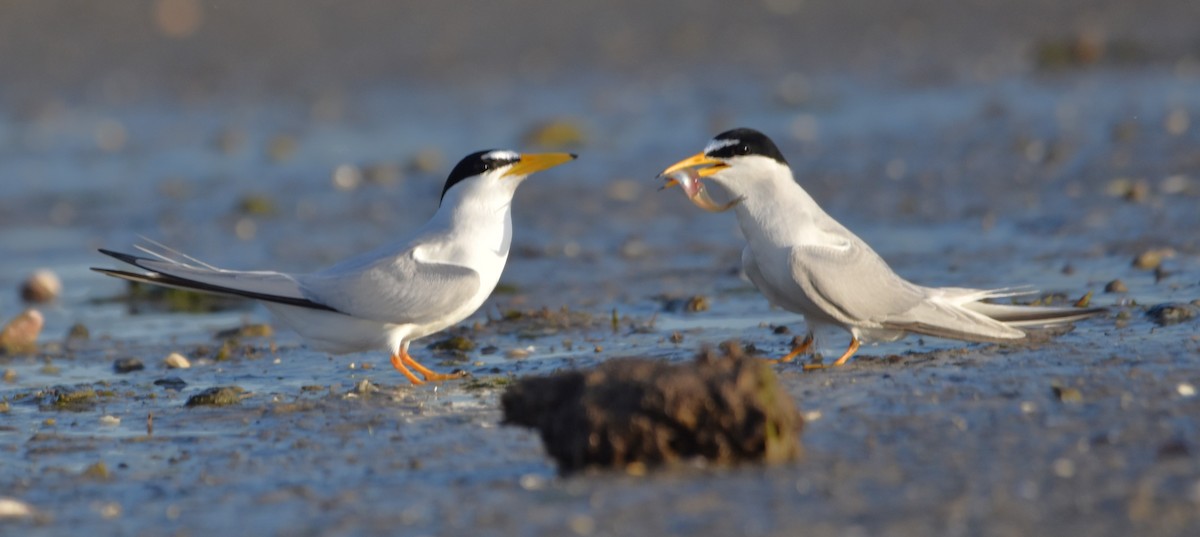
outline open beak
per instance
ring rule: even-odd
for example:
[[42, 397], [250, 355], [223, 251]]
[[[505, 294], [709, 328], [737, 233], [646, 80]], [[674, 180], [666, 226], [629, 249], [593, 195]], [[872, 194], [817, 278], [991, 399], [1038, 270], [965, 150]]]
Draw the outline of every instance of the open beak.
[[542, 153], [538, 154], [528, 153], [524, 153], [520, 155], [520, 160], [507, 171], [503, 176], [525, 176], [554, 167], [572, 160], [576, 159], [577, 155], [569, 153]]
[[[696, 171], [699, 177], [706, 177], [716, 173], [729, 166], [720, 160], [708, 157], [703, 153], [699, 153], [686, 159], [680, 161], [672, 165], [659, 174], [665, 176], [677, 171], [689, 168], [698, 168]], [[698, 167], [705, 166], [702, 168]]]
[[713, 174], [729, 166], [718, 160], [706, 157], [702, 152], [687, 159], [681, 161], [667, 168], [659, 175], [666, 181], [662, 189], [670, 188], [677, 185], [681, 186], [690, 200], [697, 206], [707, 211], [714, 212], [722, 212], [728, 210], [741, 202], [744, 198], [740, 197], [724, 204], [719, 204], [709, 196], [700, 179]]

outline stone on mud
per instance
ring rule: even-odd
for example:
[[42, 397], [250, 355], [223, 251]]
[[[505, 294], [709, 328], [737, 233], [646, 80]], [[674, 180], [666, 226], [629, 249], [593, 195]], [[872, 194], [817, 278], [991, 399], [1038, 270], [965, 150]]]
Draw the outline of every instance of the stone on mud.
[[501, 396], [505, 423], [537, 429], [549, 454], [557, 461], [561, 472], [567, 473], [591, 467], [641, 468], [698, 458], [720, 465], [748, 462], [778, 463], [793, 460], [802, 452], [798, 437], [804, 423], [795, 405], [766, 362], [745, 356], [737, 349], [721, 356], [705, 350], [692, 363], [673, 365], [658, 361], [634, 358], [611, 360], [590, 371], [573, 371], [520, 379]]

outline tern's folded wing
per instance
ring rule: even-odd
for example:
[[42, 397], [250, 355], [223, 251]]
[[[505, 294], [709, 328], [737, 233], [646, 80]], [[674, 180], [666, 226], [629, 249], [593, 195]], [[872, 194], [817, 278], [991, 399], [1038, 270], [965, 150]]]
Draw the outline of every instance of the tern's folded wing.
[[481, 281], [479, 274], [471, 268], [457, 265], [424, 262], [414, 259], [411, 251], [399, 256], [380, 259], [368, 265], [356, 267], [352, 270], [339, 270], [320, 272], [299, 277], [301, 287], [308, 299], [328, 305], [338, 311], [356, 317], [395, 324], [424, 323], [437, 320], [457, 310], [473, 298], [480, 289]]
[[856, 241], [849, 241], [843, 246], [799, 246], [791, 249], [791, 271], [794, 281], [811, 301], [831, 317], [848, 324], [877, 323], [893, 315], [910, 310], [925, 298], [922, 289], [897, 276], [881, 258], [866, 245]]

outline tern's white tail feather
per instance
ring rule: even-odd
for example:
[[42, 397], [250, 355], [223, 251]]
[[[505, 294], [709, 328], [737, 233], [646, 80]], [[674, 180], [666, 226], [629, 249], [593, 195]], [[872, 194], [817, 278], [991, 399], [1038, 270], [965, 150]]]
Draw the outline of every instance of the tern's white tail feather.
[[1019, 327], [1052, 325], [1075, 321], [1103, 313], [1105, 308], [1044, 307], [995, 304], [981, 301], [987, 299], [1025, 295], [1033, 293], [1032, 289], [1020, 287], [990, 290], [982, 290], [958, 288], [929, 288], [929, 298], [910, 310], [885, 322], [884, 326], [932, 336], [979, 342], [1001, 342], [1025, 337], [1025, 332]]

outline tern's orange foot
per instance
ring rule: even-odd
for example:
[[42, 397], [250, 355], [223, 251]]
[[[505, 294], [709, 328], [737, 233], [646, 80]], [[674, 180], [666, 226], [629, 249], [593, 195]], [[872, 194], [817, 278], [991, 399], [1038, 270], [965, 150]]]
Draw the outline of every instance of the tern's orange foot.
[[778, 359], [768, 359], [768, 363], [776, 364], [781, 363], [789, 363], [794, 360], [797, 356], [809, 351], [813, 344], [814, 338], [811, 333], [806, 335], [805, 339], [797, 344], [795, 344], [795, 339], [793, 339], [794, 346], [791, 352], [783, 357]]
[[465, 377], [469, 373], [460, 370], [449, 374], [439, 373], [431, 370], [419, 363], [404, 351], [399, 358], [403, 365], [410, 366], [423, 376], [426, 381], [437, 381], [452, 380]]
[[394, 368], [404, 375], [413, 385], [420, 385], [425, 383], [425, 382], [412, 373], [404, 364], [404, 362], [400, 355], [393, 354], [391, 357], [391, 362]]
[[831, 364], [817, 363], [804, 364], [803, 370], [807, 371], [831, 368], [832, 367], [843, 367], [848, 360], [860, 347], [860, 341], [856, 338], [852, 338], [851, 342], [848, 348], [836, 361]]

